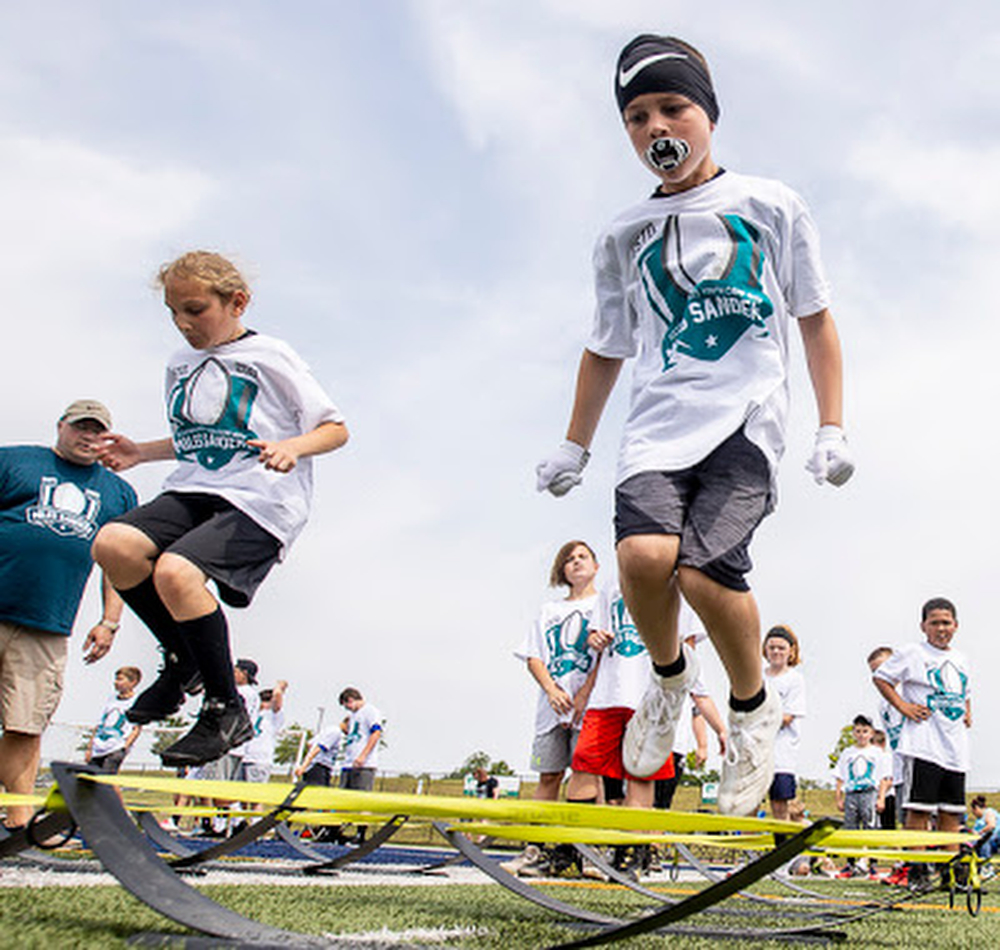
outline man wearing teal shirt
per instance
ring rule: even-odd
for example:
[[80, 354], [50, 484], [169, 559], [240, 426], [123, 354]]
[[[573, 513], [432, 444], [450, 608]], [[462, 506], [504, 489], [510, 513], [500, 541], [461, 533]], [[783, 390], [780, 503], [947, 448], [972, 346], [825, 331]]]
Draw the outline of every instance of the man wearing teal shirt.
[[[42, 735], [61, 699], [68, 641], [93, 563], [89, 549], [99, 526], [135, 506], [137, 498], [130, 485], [95, 462], [103, 434], [112, 429], [109, 410], [96, 400], [78, 400], [68, 407], [58, 422], [55, 447], [13, 446], [0, 448], [0, 726], [0, 784], [11, 793], [31, 794], [37, 775]], [[83, 647], [85, 662], [94, 662], [108, 653], [121, 616], [122, 600], [102, 577], [102, 619], [89, 631]], [[5, 823], [8, 828], [24, 825], [32, 813], [31, 807], [9, 806]]]

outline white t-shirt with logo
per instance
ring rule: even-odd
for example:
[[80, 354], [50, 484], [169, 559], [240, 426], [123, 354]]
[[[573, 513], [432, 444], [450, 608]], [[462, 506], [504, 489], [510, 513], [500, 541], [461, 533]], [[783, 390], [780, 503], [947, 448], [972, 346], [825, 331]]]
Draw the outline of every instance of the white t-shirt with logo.
[[[595, 653], [586, 643], [597, 598], [595, 594], [584, 598], [555, 600], [543, 604], [536, 620], [528, 632], [524, 642], [514, 654], [520, 660], [539, 659], [555, 682], [572, 698], [584, 683], [595, 662]], [[560, 725], [571, 724], [573, 712], [560, 716], [552, 708], [544, 691], [539, 688], [536, 706], [535, 735], [541, 735]]]
[[255, 736], [246, 744], [243, 758], [245, 763], [250, 763], [266, 765], [273, 765], [277, 737], [284, 723], [284, 711], [276, 711], [270, 708], [260, 708], [254, 720]]
[[305, 362], [283, 341], [253, 332], [237, 340], [204, 351], [185, 346], [169, 359], [165, 381], [166, 409], [178, 465], [164, 481], [164, 491], [207, 492], [226, 499], [278, 539], [286, 552], [308, 519], [312, 493], [312, 458], [300, 458], [293, 470], [284, 474], [269, 470], [258, 461], [258, 451], [245, 443], [252, 438], [276, 442], [303, 434], [326, 422], [343, 423], [342, 415], [313, 376]]
[[631, 401], [620, 450], [617, 482], [644, 471], [674, 471], [695, 465], [746, 423], [746, 434], [765, 454], [773, 471], [783, 451], [788, 403], [789, 319], [812, 315], [829, 306], [829, 292], [821, 265], [817, 232], [802, 198], [780, 182], [725, 172], [703, 184], [675, 195], [650, 197], [620, 214], [599, 238], [594, 253], [597, 309], [587, 349], [600, 356], [621, 359], [634, 358]]
[[783, 715], [791, 715], [795, 718], [787, 725], [782, 725], [777, 734], [774, 745], [775, 772], [782, 773], [796, 774], [798, 758], [797, 754], [801, 736], [800, 720], [806, 715], [806, 696], [804, 679], [800, 671], [794, 668], [787, 669], [779, 676], [771, 676], [765, 666], [764, 673], [765, 685], [768, 691], [774, 689], [780, 698]]
[[[649, 683], [652, 666], [648, 652], [628, 611], [617, 582], [610, 582], [600, 591], [593, 624], [595, 628], [611, 633], [614, 639], [601, 655], [599, 668], [587, 708], [637, 708]], [[693, 635], [697, 640], [705, 637], [700, 620], [682, 598], [678, 626], [680, 638], [684, 640]], [[691, 696], [707, 696], [707, 691], [700, 677], [692, 685], [690, 692]], [[683, 737], [674, 745], [678, 751], [687, 751], [680, 743], [690, 744], [690, 729], [687, 740]]]
[[[260, 709], [260, 698], [257, 686], [246, 684], [236, 686], [237, 690], [244, 703], [248, 715], [252, 723], [256, 722]], [[244, 757], [249, 745], [253, 739], [231, 749], [228, 754], [233, 756]]]
[[860, 792], [877, 790], [883, 779], [891, 776], [891, 765], [890, 758], [882, 749], [870, 744], [863, 748], [856, 745], [851, 745], [844, 749], [838, 759], [835, 769], [835, 774], [842, 781], [845, 792]]
[[600, 664], [587, 709], [604, 709], [620, 707], [634, 709], [638, 706], [649, 680], [651, 664], [648, 652], [626, 607], [617, 582], [611, 582], [602, 588], [599, 595], [594, 620], [594, 626], [613, 635], [612, 643], [600, 654]]
[[348, 739], [339, 725], [326, 731], [312, 741], [312, 746], [317, 747], [318, 751], [312, 761], [317, 764], [323, 765], [332, 769], [335, 765]]
[[126, 713], [135, 701], [135, 697], [120, 698], [116, 693], [107, 700], [95, 729], [91, 749], [92, 756], [104, 756], [125, 746], [127, 738], [131, 733], [135, 725], [127, 720]]
[[875, 671], [874, 676], [894, 684], [897, 692], [904, 701], [926, 706], [931, 710], [931, 716], [920, 722], [904, 719], [899, 736], [898, 752], [902, 755], [922, 759], [953, 771], [967, 772], [970, 764], [969, 739], [964, 717], [970, 693], [968, 660], [956, 649], [940, 650], [925, 641], [898, 648]]
[[904, 780], [903, 756], [897, 751], [903, 724], [905, 717], [883, 697], [880, 696], [879, 715], [882, 730], [886, 733], [888, 748], [891, 752], [893, 785], [901, 785]]
[[[348, 730], [345, 739], [344, 757], [341, 768], [353, 768], [355, 759], [362, 753], [372, 733], [382, 729], [382, 715], [379, 709], [366, 701], [359, 709], [349, 714]], [[378, 764], [380, 742], [376, 741], [361, 767], [366, 768], [377, 768]]]

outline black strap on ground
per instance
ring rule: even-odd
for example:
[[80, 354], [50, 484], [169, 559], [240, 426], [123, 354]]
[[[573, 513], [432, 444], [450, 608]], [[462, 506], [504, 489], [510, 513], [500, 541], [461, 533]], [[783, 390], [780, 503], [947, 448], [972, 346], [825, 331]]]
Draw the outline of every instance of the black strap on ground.
[[[718, 882], [682, 901], [655, 911], [630, 922], [622, 923], [581, 939], [558, 945], [562, 950], [600, 945], [659, 930], [709, 908], [757, 882], [807, 849], [816, 845], [840, 826], [840, 822], [833, 819], [821, 819], [723, 880]], [[794, 930], [784, 930], [783, 935], [791, 935]]]
[[138, 814], [138, 825], [149, 838], [159, 851], [164, 852], [180, 857], [187, 856], [197, 849], [190, 844], [184, 842], [162, 828], [154, 814], [148, 810]]
[[[677, 842], [675, 846], [679, 855], [690, 864], [693, 869], [711, 883], [721, 881], [725, 876], [712, 870], [707, 864], [703, 862], [685, 845]], [[771, 873], [772, 879], [796, 893], [815, 902], [826, 900], [828, 896], [785, 880], [779, 875]], [[761, 903], [772, 904], [776, 902], [787, 903], [787, 898], [760, 895], [750, 892], [746, 892], [741, 895], [749, 900]]]
[[408, 816], [402, 815], [395, 815], [374, 834], [369, 837], [361, 844], [346, 853], [332, 859], [325, 859], [320, 863], [307, 866], [302, 869], [304, 874], [320, 874], [338, 869], [346, 865], [359, 860], [378, 849], [404, 825]]
[[43, 842], [53, 836], [71, 834], [74, 827], [74, 820], [68, 812], [53, 812], [32, 820], [31, 826], [24, 826], [13, 829], [0, 829], [0, 858], [7, 857], [35, 847], [37, 841]]
[[561, 901], [535, 888], [501, 868], [497, 862], [490, 858], [476, 845], [457, 829], [453, 829], [443, 822], [434, 822], [433, 827], [454, 847], [476, 867], [486, 874], [496, 882], [519, 896], [558, 914], [590, 923], [607, 925], [621, 923], [620, 919], [606, 916]]
[[212, 936], [233, 940], [294, 947], [331, 946], [330, 941], [316, 936], [303, 935], [258, 923], [216, 903], [186, 883], [162, 861], [126, 812], [114, 788], [81, 778], [81, 773], [95, 774], [90, 768], [68, 763], [52, 762], [51, 769], [69, 809], [88, 845], [103, 865], [130, 893], [153, 909], [179, 924]]
[[[421, 867], [415, 871], [419, 874], [433, 875], [439, 873], [450, 867], [466, 863], [466, 859], [460, 852], [435, 862]], [[492, 845], [494, 841], [493, 836], [485, 836], [483, 841], [480, 842], [479, 847], [484, 850]]]
[[320, 863], [327, 861], [329, 857], [301, 839], [300, 835], [296, 835], [291, 829], [286, 822], [280, 822], [275, 828], [275, 834], [280, 840], [291, 847], [300, 856], [308, 860]]
[[301, 780], [296, 783], [282, 802], [271, 811], [252, 824], [248, 824], [235, 834], [228, 838], [202, 850], [194, 850], [182, 857], [170, 861], [170, 866], [179, 869], [194, 867], [235, 852], [252, 843], [271, 830], [283, 820], [286, 813], [308, 783]]

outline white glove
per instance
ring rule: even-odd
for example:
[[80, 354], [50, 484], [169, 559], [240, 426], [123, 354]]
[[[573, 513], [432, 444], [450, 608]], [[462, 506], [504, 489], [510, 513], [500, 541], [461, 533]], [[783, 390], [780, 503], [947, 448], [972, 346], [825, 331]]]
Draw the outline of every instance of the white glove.
[[564, 441], [556, 451], [536, 466], [537, 482], [537, 490], [541, 492], [547, 490], [556, 497], [562, 497], [572, 488], [582, 482], [581, 474], [591, 455], [585, 448], [571, 441]]
[[817, 433], [816, 442], [812, 455], [806, 464], [806, 469], [812, 473], [817, 484], [827, 481], [836, 486], [841, 486], [849, 480], [855, 468], [851, 453], [842, 429], [839, 425], [828, 424], [820, 427]]

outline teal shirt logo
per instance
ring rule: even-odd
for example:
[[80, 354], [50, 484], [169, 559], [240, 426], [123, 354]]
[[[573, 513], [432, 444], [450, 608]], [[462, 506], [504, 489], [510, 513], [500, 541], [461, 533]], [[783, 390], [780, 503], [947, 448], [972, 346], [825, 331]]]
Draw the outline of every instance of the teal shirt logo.
[[874, 761], [858, 757], [851, 760], [848, 764], [848, 791], [865, 791], [874, 789], [876, 784], [874, 774]]
[[939, 712], [951, 721], [957, 721], [966, 714], [966, 691], [968, 679], [950, 660], [946, 660], [940, 667], [932, 668], [927, 672], [928, 682], [932, 690], [927, 700], [927, 707], [933, 711]]
[[611, 622], [613, 639], [609, 649], [610, 653], [626, 657], [633, 657], [645, 652], [646, 648], [638, 632], [627, 611], [623, 598], [619, 596], [613, 602], [611, 606]]
[[644, 294], [649, 305], [666, 327], [661, 345], [664, 373], [674, 367], [678, 355], [711, 362], [720, 360], [751, 327], [768, 336], [766, 321], [775, 308], [760, 284], [764, 258], [759, 231], [754, 225], [734, 214], [687, 214], [667, 216], [661, 236], [642, 250], [637, 264]]
[[578, 611], [573, 611], [560, 622], [554, 623], [544, 631], [544, 637], [549, 656], [547, 667], [548, 671], [553, 678], [557, 679], [576, 670], [586, 673], [590, 670], [593, 660], [587, 646], [588, 620]]
[[258, 449], [246, 445], [248, 440], [258, 438], [249, 426], [250, 415], [259, 389], [257, 382], [250, 377], [231, 373], [223, 363], [214, 357], [209, 357], [188, 374], [179, 378], [168, 396], [168, 414], [173, 431], [176, 454], [179, 459], [194, 462], [210, 470], [220, 469], [238, 455], [243, 458], [258, 455]]

